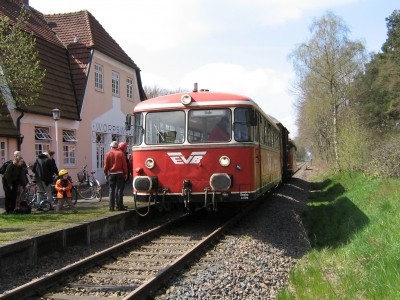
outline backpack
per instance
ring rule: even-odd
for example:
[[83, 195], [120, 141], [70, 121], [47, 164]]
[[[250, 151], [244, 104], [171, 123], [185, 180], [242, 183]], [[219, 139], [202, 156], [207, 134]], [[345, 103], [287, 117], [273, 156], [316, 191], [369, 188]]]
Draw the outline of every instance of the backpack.
[[9, 160], [3, 163], [3, 164], [0, 168], [0, 174], [3, 175], [4, 175], [6, 170], [8, 166], [8, 165], [12, 163], [12, 160]]
[[30, 214], [31, 212], [31, 208], [26, 200], [22, 200], [17, 202], [16, 207], [14, 210], [14, 213], [25, 214]]

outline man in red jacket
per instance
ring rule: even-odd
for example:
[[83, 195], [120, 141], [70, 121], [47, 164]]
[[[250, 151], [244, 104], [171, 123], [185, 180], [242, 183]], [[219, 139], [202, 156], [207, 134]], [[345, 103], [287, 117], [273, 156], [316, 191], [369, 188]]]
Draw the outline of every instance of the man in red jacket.
[[116, 205], [117, 210], [125, 210], [123, 203], [123, 194], [120, 198], [121, 188], [128, 176], [128, 168], [126, 160], [125, 154], [118, 150], [118, 143], [114, 140], [110, 145], [111, 149], [106, 154], [104, 162], [104, 172], [106, 179], [109, 183], [109, 207], [110, 211], [114, 211]]

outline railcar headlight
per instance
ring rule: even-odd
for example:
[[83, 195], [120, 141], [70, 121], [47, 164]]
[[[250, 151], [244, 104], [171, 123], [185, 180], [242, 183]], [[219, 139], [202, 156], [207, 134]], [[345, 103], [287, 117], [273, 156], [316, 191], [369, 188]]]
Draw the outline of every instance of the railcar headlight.
[[182, 95], [181, 98], [181, 103], [184, 105], [189, 105], [191, 103], [192, 99], [190, 95], [184, 94], [186, 95]]
[[150, 169], [154, 168], [155, 164], [155, 162], [153, 158], [147, 158], [145, 162], [146, 167], [149, 169]]
[[230, 165], [230, 158], [227, 156], [221, 156], [219, 160], [219, 162], [222, 167], [226, 167]]

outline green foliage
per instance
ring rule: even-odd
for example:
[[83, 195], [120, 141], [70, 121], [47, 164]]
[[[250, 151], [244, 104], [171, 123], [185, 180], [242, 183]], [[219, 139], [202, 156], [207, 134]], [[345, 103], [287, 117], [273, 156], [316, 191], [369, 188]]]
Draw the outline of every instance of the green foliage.
[[367, 169], [366, 170], [366, 174], [378, 177], [400, 177], [400, 134], [395, 134], [385, 139], [381, 138], [381, 144], [373, 149], [371, 157], [372, 157]]
[[362, 121], [355, 111], [350, 108], [345, 108], [347, 109], [341, 113], [340, 125], [338, 135], [340, 159], [340, 169], [343, 171], [348, 171], [352, 172], [365, 170], [367, 165], [370, 160], [370, 152], [372, 140], [371, 134], [369, 132], [362, 123]]
[[291, 273], [289, 287], [280, 292], [277, 298], [281, 299], [400, 299], [400, 288], [398, 284], [400, 280], [398, 252], [400, 248], [400, 233], [398, 229], [400, 225], [400, 179], [368, 179], [360, 173], [341, 173], [329, 178], [325, 178], [311, 186], [321, 189], [314, 191], [309, 199], [310, 208], [304, 218], [314, 250], [301, 260], [295, 270]]
[[385, 53], [394, 53], [399, 59], [400, 51], [400, 10], [394, 10], [392, 14], [387, 18], [386, 17], [386, 21], [388, 32], [387, 36], [388, 36], [387, 40], [385, 42], [382, 47], [382, 51]]
[[355, 86], [359, 90], [357, 100], [360, 108], [360, 112], [367, 125], [377, 131], [386, 133], [398, 128], [400, 120], [400, 11], [396, 10], [386, 19], [388, 31], [387, 35], [388, 37], [382, 47], [383, 53], [374, 54], [371, 58], [371, 61], [366, 65], [365, 70], [358, 78], [355, 82]]
[[2, 72], [0, 72], [0, 101], [10, 104], [11, 102], [16, 107], [22, 105], [26, 106], [33, 105], [37, 99], [42, 87], [42, 81], [46, 72], [41, 69], [37, 51], [35, 46], [36, 42], [34, 36], [24, 31], [25, 25], [29, 17], [25, 8], [23, 6], [20, 16], [14, 25], [9, 18], [0, 18], [0, 65]]

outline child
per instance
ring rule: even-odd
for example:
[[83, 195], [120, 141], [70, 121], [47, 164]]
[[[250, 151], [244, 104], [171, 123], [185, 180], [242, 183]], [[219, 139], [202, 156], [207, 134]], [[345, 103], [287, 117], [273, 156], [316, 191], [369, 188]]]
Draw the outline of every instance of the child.
[[72, 194], [71, 192], [72, 188], [72, 184], [70, 180], [68, 178], [68, 171], [65, 169], [63, 169], [59, 171], [59, 178], [56, 182], [55, 187], [57, 194], [58, 204], [56, 210], [58, 212], [62, 212], [65, 199], [68, 202], [69, 206], [74, 213], [77, 213], [77, 210], [74, 205], [72, 201]]

